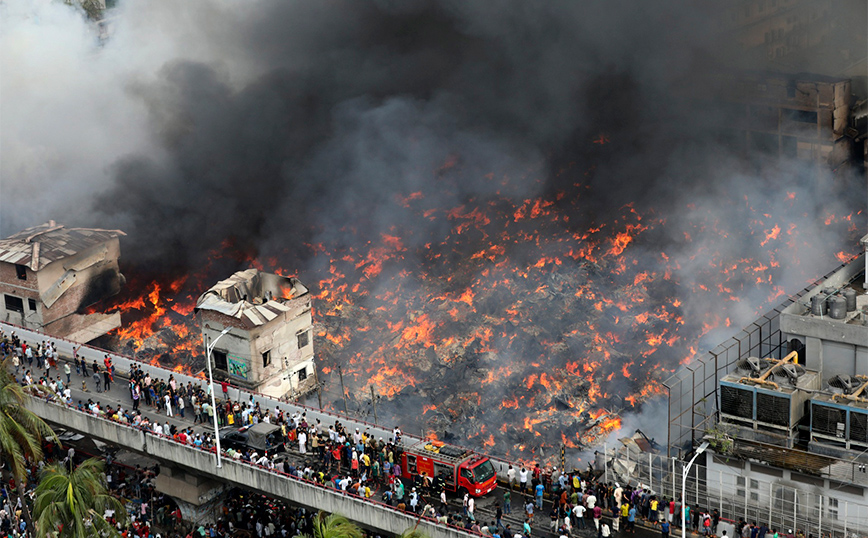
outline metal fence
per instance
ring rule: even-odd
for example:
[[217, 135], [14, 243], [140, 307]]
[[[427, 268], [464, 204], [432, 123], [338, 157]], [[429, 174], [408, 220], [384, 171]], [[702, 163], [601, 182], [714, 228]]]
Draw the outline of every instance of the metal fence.
[[[695, 441], [701, 438], [707, 429], [717, 423], [717, 392], [720, 380], [734, 369], [737, 361], [750, 356], [780, 358], [787, 353], [787, 345], [780, 330], [779, 318], [781, 311], [812, 290], [813, 285], [801, 291], [758, 319], [712, 350], [697, 357], [664, 382], [669, 402], [668, 455], [680, 457], [691, 450]], [[819, 279], [825, 281], [841, 269], [845, 264]]]
[[[700, 510], [719, 510], [722, 518], [734, 522], [742, 519], [759, 524], [766, 523], [786, 536], [800, 530], [807, 536], [838, 538], [868, 538], [868, 503], [845, 499], [845, 495], [835, 495], [835, 491], [806, 484], [801, 488], [791, 482], [753, 472], [748, 477], [720, 466], [709, 467], [695, 463], [689, 470], [685, 492], [687, 505]], [[681, 497], [684, 462], [676, 458], [642, 452], [626, 447], [606, 450], [606, 480], [647, 487], [660, 497], [677, 498]]]

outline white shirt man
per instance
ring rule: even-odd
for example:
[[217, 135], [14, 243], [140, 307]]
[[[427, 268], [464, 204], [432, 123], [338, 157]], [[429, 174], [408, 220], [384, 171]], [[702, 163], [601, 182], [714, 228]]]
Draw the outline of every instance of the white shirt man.
[[509, 467], [507, 473], [508, 483], [510, 487], [510, 488], [515, 484], [516, 472], [512, 465], [509, 465]]
[[583, 519], [586, 511], [586, 509], [583, 505], [579, 504], [577, 504], [573, 509], [573, 513], [576, 518], [579, 519]]
[[303, 430], [300, 430], [298, 434], [298, 438], [299, 450], [301, 454], [306, 454], [306, 448], [307, 436]]
[[586, 500], [587, 508], [592, 511], [596, 505], [597, 499], [595, 495], [591, 494]]

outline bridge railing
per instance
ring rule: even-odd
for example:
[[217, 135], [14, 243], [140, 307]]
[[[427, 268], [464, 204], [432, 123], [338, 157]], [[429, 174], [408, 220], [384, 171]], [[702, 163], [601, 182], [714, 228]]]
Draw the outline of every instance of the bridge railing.
[[[139, 450], [152, 456], [194, 469], [205, 474], [297, 503], [333, 512], [338, 511], [355, 521], [399, 534], [408, 527], [420, 525], [434, 538], [457, 535], [474, 537], [482, 535], [463, 528], [441, 523], [432, 518], [403, 511], [374, 499], [332, 488], [322, 484], [252, 463], [224, 456], [222, 468], [215, 468], [210, 461], [215, 455], [215, 448], [203, 448], [178, 441], [172, 437], [119, 421], [59, 402], [50, 397], [32, 396], [29, 406], [39, 415], [70, 428], [92, 434], [105, 440], [118, 442], [135, 450]], [[99, 421], [100, 425], [127, 432], [115, 436], [107, 435], [105, 427], [86, 427], [91, 421]], [[379, 512], [365, 517], [359, 506]], [[383, 517], [391, 524], [386, 526], [383, 522]], [[286, 484], [292, 484], [295, 488], [286, 488]], [[324, 502], [326, 497], [330, 498], [330, 502]], [[336, 511], [335, 506], [342, 508]]]
[[[138, 360], [133, 357], [86, 345], [46, 334], [40, 331], [19, 326], [5, 322], [0, 322], [0, 329], [18, 331], [24, 342], [32, 343], [33, 339], [23, 338], [26, 333], [39, 335], [38, 340], [45, 340], [54, 343], [63, 342], [63, 346], [55, 346], [55, 350], [61, 355], [72, 357], [74, 352], [87, 359], [87, 364], [91, 364], [95, 359], [102, 368], [104, 355], [109, 355], [116, 370], [125, 376], [135, 362], [143, 371], [157, 377], [166, 379], [172, 374], [178, 382], [184, 384], [188, 382], [207, 391], [208, 379], [178, 371], [170, 370]], [[386, 437], [391, 436], [391, 431], [370, 422], [333, 411], [318, 409], [299, 403], [280, 400], [257, 392], [237, 387], [230, 387], [229, 397], [237, 401], [246, 401], [252, 394], [262, 409], [275, 411], [278, 407], [290, 412], [295, 410], [306, 411], [310, 417], [315, 418], [317, 414], [334, 418], [342, 422], [363, 425], [377, 432], [377, 436]], [[494, 464], [499, 478], [505, 482], [508, 466], [512, 465], [517, 469], [521, 467], [520, 463], [489, 456]], [[212, 386], [216, 398], [223, 393], [220, 384], [216, 382]], [[411, 444], [422, 439], [405, 433], [406, 442]], [[470, 452], [479, 454], [476, 450], [466, 449]]]

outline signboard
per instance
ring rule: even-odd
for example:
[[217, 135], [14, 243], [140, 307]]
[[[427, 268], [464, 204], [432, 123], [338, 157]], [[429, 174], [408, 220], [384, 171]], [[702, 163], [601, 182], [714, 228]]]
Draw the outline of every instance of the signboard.
[[246, 362], [240, 357], [232, 355], [227, 355], [227, 363], [228, 373], [233, 376], [241, 378], [246, 380], [248, 376], [248, 368]]

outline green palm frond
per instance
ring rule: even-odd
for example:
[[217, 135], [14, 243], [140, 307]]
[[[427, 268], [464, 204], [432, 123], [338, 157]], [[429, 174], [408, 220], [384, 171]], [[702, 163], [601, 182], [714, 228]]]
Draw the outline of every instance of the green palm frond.
[[[124, 517], [126, 513], [123, 506], [118, 499], [108, 494], [105, 478], [103, 461], [90, 458], [70, 472], [65, 465], [57, 464], [47, 466], [41, 473], [34, 503], [34, 515], [37, 530], [41, 532], [60, 529], [57, 535], [61, 538], [85, 538], [101, 536], [119, 536], [115, 528], [102, 517], [106, 509], [113, 509], [119, 518]], [[90, 526], [84, 523], [89, 520]]]
[[[333, 514], [329, 515], [321, 511], [314, 517], [313, 526], [313, 538], [363, 538], [362, 529], [340, 514]], [[302, 535], [306, 538], [311, 538], [310, 536]]]
[[59, 444], [56, 434], [43, 420], [25, 407], [29, 396], [9, 372], [9, 358], [0, 363], [0, 457], [10, 463], [11, 470], [17, 482], [26, 480], [26, 460], [38, 461], [42, 459], [41, 441], [49, 437]]
[[398, 538], [430, 538], [428, 534], [422, 531], [417, 528], [413, 527], [414, 528], [409, 528], [404, 531]]

